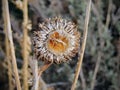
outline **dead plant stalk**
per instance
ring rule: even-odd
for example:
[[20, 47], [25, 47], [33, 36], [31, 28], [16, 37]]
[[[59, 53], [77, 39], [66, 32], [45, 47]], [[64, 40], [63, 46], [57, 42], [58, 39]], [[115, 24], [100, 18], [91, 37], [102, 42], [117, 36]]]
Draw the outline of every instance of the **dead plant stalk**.
[[86, 43], [87, 35], [88, 31], [86, 30], [88, 30], [88, 26], [90, 14], [91, 6], [91, 0], [89, 0], [89, 3], [87, 8], [86, 11], [85, 25], [83, 35], [83, 42], [81, 48], [81, 54], [77, 64], [75, 75], [74, 80], [72, 85], [71, 90], [75, 90], [76, 86], [76, 85], [80, 71], [82, 64], [84, 54]]
[[[3, 23], [5, 23], [4, 26], [5, 37], [5, 41], [6, 53], [6, 58], [8, 66], [7, 64], [8, 73], [9, 85], [9, 90], [13, 90], [12, 79], [12, 67], [11, 62], [10, 58], [11, 60], [10, 55], [10, 50], [8, 38], [7, 31], [7, 25], [6, 27], [7, 23], [5, 22]], [[3, 17], [4, 21], [5, 21], [5, 17], [4, 18], [5, 15], [4, 14], [6, 13], [3, 13], [3, 15], [4, 19]], [[4, 11], [4, 8], [3, 9]]]
[[27, 25], [28, 23], [28, 9], [27, 4], [28, 6], [28, 0], [23, 0], [23, 60], [24, 58], [23, 65], [23, 83], [24, 87], [23, 85], [24, 90], [28, 90], [28, 52], [27, 47], [28, 33]]
[[[6, 73], [8, 73], [9, 85], [9, 90], [13, 90], [13, 86], [12, 81], [13, 77], [12, 79], [12, 67], [11, 62], [10, 49], [8, 39], [7, 33], [6, 30], [8, 29], [4, 29], [6, 34], [5, 39], [6, 55], [7, 65], [8, 72]], [[5, 25], [5, 27], [6, 27], [6, 26]]]
[[[8, 37], [8, 41], [6, 38], [6, 44], [10, 43], [9, 44], [10, 52], [11, 54], [12, 64], [14, 72], [16, 84], [17, 86], [17, 90], [21, 90], [20, 82], [18, 72], [16, 60], [15, 54], [13, 41], [11, 27], [10, 18], [8, 6], [8, 0], [2, 0], [3, 9], [3, 13], [4, 17], [3, 15], [4, 21], [5, 27], [4, 27], [6, 30], [5, 29], [6, 33], [5, 31], [6, 37], [7, 39]], [[8, 47], [6, 47], [7, 49], [8, 50]], [[9, 54], [8, 52], [6, 53]]]
[[[4, 26], [5, 36], [5, 40], [6, 54], [7, 66], [8, 72], [9, 86], [9, 90], [13, 90], [12, 79], [12, 68], [10, 54], [10, 50], [8, 38], [7, 32], [6, 29], [7, 31], [6, 27], [6, 23]], [[3, 16], [4, 16], [4, 15], [3, 14]]]

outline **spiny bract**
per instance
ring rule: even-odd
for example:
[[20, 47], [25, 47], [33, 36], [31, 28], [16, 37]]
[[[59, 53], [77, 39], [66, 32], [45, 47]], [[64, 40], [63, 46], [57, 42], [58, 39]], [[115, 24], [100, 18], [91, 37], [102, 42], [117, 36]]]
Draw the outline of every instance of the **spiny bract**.
[[33, 41], [34, 49], [35, 54], [38, 60], [42, 60], [46, 62], [51, 62], [59, 64], [59, 63], [64, 62], [71, 60], [71, 58], [75, 56], [78, 51], [80, 39], [80, 34], [77, 30], [77, 28], [75, 24], [71, 22], [69, 22], [59, 17], [57, 17], [55, 18], [49, 19], [42, 23], [43, 24], [38, 24], [38, 28], [34, 31]]

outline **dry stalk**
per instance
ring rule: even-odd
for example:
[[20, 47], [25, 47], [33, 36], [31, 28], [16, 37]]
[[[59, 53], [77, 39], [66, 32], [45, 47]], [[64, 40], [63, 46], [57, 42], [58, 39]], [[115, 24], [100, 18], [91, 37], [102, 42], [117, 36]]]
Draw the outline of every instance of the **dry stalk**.
[[[31, 90], [38, 90], [38, 88], [43, 88], [43, 90], [47, 90], [47, 87], [44, 81], [42, 80], [41, 75], [42, 73], [39, 74], [38, 66], [38, 62], [35, 58], [34, 56], [33, 60], [30, 60], [30, 66], [32, 70], [33, 74], [33, 86]], [[43, 67], [44, 67], [44, 66], [43, 65]], [[43, 69], [42, 68], [42, 70], [43, 70]], [[44, 68], [44, 70], [45, 70], [45, 69]]]
[[[8, 79], [9, 79], [9, 90], [13, 90], [13, 84], [12, 84], [12, 65], [11, 65], [11, 58], [10, 58], [10, 48], [9, 48], [8, 35], [7, 35], [7, 31], [6, 31], [7, 29], [6, 29], [6, 24], [5, 24], [5, 26], [4, 26], [4, 31], [5, 31], [6, 61], [7, 61], [7, 69], [8, 69]], [[4, 15], [3, 15], [4, 16]], [[6, 22], [5, 23], [6, 23]]]
[[81, 67], [80, 75], [82, 86], [82, 90], [86, 90], [86, 83], [85, 79], [82, 68]]
[[88, 26], [90, 14], [91, 6], [91, 0], [89, 0], [89, 3], [87, 8], [86, 11], [85, 25], [83, 35], [83, 42], [81, 48], [81, 55], [77, 63], [77, 65], [74, 79], [71, 89], [71, 90], [75, 90], [76, 86], [76, 85], [80, 71], [82, 64], [84, 52], [86, 43], [87, 35], [88, 31], [86, 30], [88, 30]]
[[[13, 80], [12, 74], [13, 76], [12, 71], [12, 62], [10, 57], [11, 56], [7, 55], [11, 53], [7, 50], [11, 50], [10, 49], [7, 45], [10, 45], [8, 44], [7, 43], [8, 43], [8, 39], [6, 42], [6, 45], [6, 59], [8, 64], [7, 65], [8, 73], [9, 85], [9, 90], [13, 90], [14, 89]], [[8, 47], [8, 48], [7, 49], [7, 47]], [[8, 51], [8, 52], [7, 53], [7, 51]]]
[[29, 54], [28, 49], [29, 45], [27, 45], [28, 41], [28, 31], [27, 27], [28, 21], [28, 0], [23, 0], [23, 60], [24, 58], [23, 63], [23, 86], [24, 90], [28, 90], [28, 56]]
[[[38, 72], [38, 74], [39, 82], [37, 83], [40, 87], [38, 87], [43, 89], [43, 90], [47, 90], [47, 87], [45, 83], [42, 79], [41, 77], [42, 73], [50, 67], [53, 62], [48, 62], [50, 63], [43, 63], [45, 64], [41, 67], [39, 67]], [[41, 87], [41, 86], [42, 86], [43, 87]]]
[[105, 26], [108, 28], [110, 21], [110, 15], [112, 8], [112, 0], [109, 0], [108, 10], [107, 13], [106, 22]]
[[34, 77], [33, 81], [33, 85], [32, 90], [38, 90], [39, 84], [40, 75], [39, 77], [38, 74], [38, 61], [36, 60], [31, 60], [31, 66], [33, 74], [33, 79]]
[[95, 83], [97, 74], [100, 64], [102, 55], [100, 51], [98, 54], [98, 56], [95, 68], [92, 80], [91, 85], [91, 89], [89, 90], [94, 90]]
[[42, 90], [49, 90], [49, 89], [46, 84], [42, 78], [43, 77], [40, 77], [39, 82], [39, 89], [41, 87]]
[[42, 75], [42, 71], [43, 72], [48, 68], [49, 68], [52, 63], [53, 62], [47, 62], [49, 63], [44, 63], [44, 65], [43, 66], [39, 68], [38, 73], [39, 77], [40, 76]]
[[[17, 87], [17, 90], [21, 90], [20, 82], [18, 72], [16, 60], [15, 54], [13, 41], [12, 36], [11, 26], [10, 22], [10, 18], [8, 6], [8, 0], [2, 0], [3, 9], [3, 13], [4, 17], [2, 18], [4, 18], [5, 30], [6, 28], [5, 32], [7, 37], [5, 37], [9, 39], [6, 39], [6, 44], [10, 45], [9, 46], [9, 48], [7, 45], [6, 50], [8, 50], [10, 47], [10, 52], [9, 52], [7, 52], [8, 56], [9, 56], [10, 53], [11, 53], [12, 64], [15, 76], [16, 83]], [[11, 78], [11, 77], [12, 76], [8, 77]]]
[[[9, 90], [13, 90], [12, 77], [12, 68], [10, 54], [10, 50], [8, 38], [7, 31], [7, 25], [6, 27], [7, 23], [5, 22], [3, 23], [5, 23], [4, 26], [5, 37], [5, 41], [6, 53], [6, 59], [8, 72], [9, 86]], [[4, 19], [3, 17], [4, 21], [5, 21], [5, 15], [4, 14], [6, 13], [3, 13], [3, 15]], [[3, 9], [4, 11], [4, 8]]]

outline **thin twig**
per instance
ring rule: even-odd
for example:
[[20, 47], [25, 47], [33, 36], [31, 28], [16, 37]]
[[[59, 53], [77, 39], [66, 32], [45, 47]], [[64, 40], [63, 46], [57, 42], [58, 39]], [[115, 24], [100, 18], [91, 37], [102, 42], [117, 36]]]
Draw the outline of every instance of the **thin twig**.
[[77, 66], [74, 79], [71, 89], [71, 90], [75, 90], [77, 81], [78, 79], [79, 74], [81, 67], [83, 59], [84, 52], [86, 43], [87, 35], [88, 30], [87, 32], [88, 28], [88, 26], [90, 14], [91, 6], [91, 0], [89, 0], [89, 3], [87, 8], [86, 11], [85, 25], [84, 29], [83, 38], [83, 42], [81, 48], [81, 55], [77, 64]]
[[30, 47], [27, 45], [28, 39], [28, 31], [27, 27], [28, 21], [28, 0], [23, 0], [23, 60], [24, 58], [23, 65], [23, 83], [24, 87], [23, 85], [24, 90], [28, 90], [28, 52], [27, 47]]
[[40, 90], [42, 89], [39, 88], [44, 88], [42, 90], [46, 90], [47, 90], [47, 86], [43, 80], [42, 81], [41, 74], [39, 76], [39, 74], [38, 70], [39, 72], [38, 67], [38, 62], [35, 58], [34, 55], [32, 60], [30, 60], [30, 66], [32, 70], [33, 74], [33, 86], [31, 90], [36, 90], [40, 89]]
[[38, 74], [38, 61], [37, 60], [33, 60], [32, 63], [34, 65], [31, 65], [33, 69], [32, 68], [33, 74], [33, 76], [34, 78], [32, 90], [38, 90], [39, 84], [40, 75], [39, 77]]
[[89, 90], [94, 90], [95, 82], [96, 82], [96, 78], [100, 64], [102, 55], [100, 51], [98, 54], [98, 58], [96, 64], [93, 76], [91, 83], [91, 89]]
[[39, 86], [40, 90], [48, 90], [46, 83], [44, 81], [40, 75], [39, 84]]
[[[100, 64], [102, 59], [101, 60], [102, 56], [102, 51], [99, 51], [98, 54], [97, 63], [96, 61], [95, 69], [93, 75], [93, 77], [91, 83], [91, 89], [89, 90], [94, 90], [95, 83], [97, 74], [99, 69]], [[101, 20], [99, 18], [98, 21], [98, 27], [99, 35], [102, 36], [102, 31], [100, 27], [101, 27], [101, 25], [106, 27], [104, 28], [106, 31], [106, 28], [108, 28], [110, 21], [110, 17], [111, 7], [112, 1], [110, 0], [109, 3], [107, 15], [106, 19], [106, 23], [107, 24], [103, 25]], [[98, 15], [100, 15], [94, 4], [92, 3], [93, 8], [93, 12], [96, 14], [97, 18], [101, 17]], [[100, 48], [102, 49], [104, 46], [104, 42], [100, 36]]]
[[[95, 85], [96, 79], [96, 78], [100, 64], [102, 55], [100, 51], [99, 50], [98, 55], [97, 61], [95, 67], [95, 68], [92, 79], [91, 83], [90, 90], [93, 90]], [[99, 13], [94, 4], [93, 2], [92, 5], [93, 8], [92, 9], [96, 16], [97, 16], [98, 24], [98, 29], [100, 35], [100, 30], [99, 26], [103, 25], [102, 24], [102, 23], [99, 17]], [[100, 43], [102, 41], [100, 37]], [[102, 45], [101, 43], [100, 45]]]
[[52, 62], [46, 62], [48, 63], [45, 62], [43, 66], [39, 68], [38, 75], [41, 76], [41, 74], [51, 66]]
[[82, 68], [81, 67], [80, 76], [82, 84], [82, 90], [86, 90], [86, 83], [85, 79]]
[[106, 22], [105, 26], [108, 27], [109, 25], [110, 19], [110, 15], [112, 8], [112, 0], [109, 0], [108, 10], [107, 13]]
[[8, 37], [9, 44], [12, 61], [12, 64], [15, 76], [16, 83], [17, 87], [17, 90], [21, 90], [20, 82], [18, 72], [16, 60], [15, 54], [13, 41], [11, 28], [10, 19], [9, 11], [8, 6], [8, 0], [2, 0], [3, 9], [4, 17], [4, 22], [6, 25], [5, 24], [6, 28], [5, 26], [6, 32], [6, 34]]

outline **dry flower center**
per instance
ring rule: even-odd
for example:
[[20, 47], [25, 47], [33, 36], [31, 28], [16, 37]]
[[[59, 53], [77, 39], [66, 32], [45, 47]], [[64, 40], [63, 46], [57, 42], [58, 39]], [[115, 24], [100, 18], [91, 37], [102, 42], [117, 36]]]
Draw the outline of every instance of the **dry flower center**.
[[50, 33], [49, 39], [47, 45], [48, 43], [48, 49], [54, 53], [57, 54], [63, 53], [68, 47], [68, 41], [67, 37], [62, 35], [55, 31], [55, 33], [54, 31], [51, 35]]

